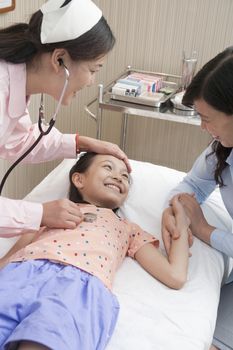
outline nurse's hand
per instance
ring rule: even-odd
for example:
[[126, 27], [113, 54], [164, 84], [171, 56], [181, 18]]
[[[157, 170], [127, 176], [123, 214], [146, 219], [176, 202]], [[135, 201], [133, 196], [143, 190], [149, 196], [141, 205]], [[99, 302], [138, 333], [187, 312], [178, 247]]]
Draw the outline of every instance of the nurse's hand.
[[78, 151], [80, 152], [85, 151], [89, 151], [101, 154], [108, 154], [120, 159], [124, 161], [129, 172], [131, 172], [132, 169], [129, 162], [128, 158], [124, 152], [119, 148], [119, 146], [110, 142], [100, 140], [88, 137], [83, 136], [79, 136], [78, 147]]
[[49, 202], [43, 203], [43, 213], [42, 217], [41, 226], [45, 226], [51, 228], [73, 229], [77, 227], [83, 220], [83, 215], [77, 205], [71, 201], [67, 199], [60, 199], [62, 200], [57, 200]]

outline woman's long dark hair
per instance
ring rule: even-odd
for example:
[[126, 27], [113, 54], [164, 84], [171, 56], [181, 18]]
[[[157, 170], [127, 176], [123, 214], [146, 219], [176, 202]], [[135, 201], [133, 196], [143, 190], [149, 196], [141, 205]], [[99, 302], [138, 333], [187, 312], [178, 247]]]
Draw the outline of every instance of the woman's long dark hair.
[[87, 152], [82, 155], [76, 163], [71, 169], [69, 173], [70, 188], [69, 189], [69, 196], [68, 198], [75, 203], [83, 203], [84, 201], [81, 194], [78, 190], [73, 183], [72, 178], [73, 174], [77, 172], [80, 173], [85, 173], [91, 165], [94, 159], [97, 154], [93, 152]]
[[[205, 64], [201, 70], [195, 76], [185, 92], [182, 103], [189, 106], [193, 104], [197, 99], [202, 99], [215, 109], [226, 114], [229, 118], [233, 118], [233, 47], [229, 47]], [[229, 165], [225, 162], [233, 147], [225, 147], [218, 141], [214, 141], [212, 145], [212, 152], [207, 157], [215, 153], [217, 160], [217, 164], [215, 170], [214, 177], [216, 182], [220, 187], [224, 185], [222, 177], [222, 171]]]
[[[23, 23], [16, 24], [0, 30], [0, 59], [13, 63], [24, 63], [31, 62], [35, 56], [44, 53], [52, 52], [57, 48], [62, 48], [66, 49], [70, 56], [74, 61], [95, 59], [108, 53], [113, 47], [115, 43], [115, 38], [107, 22], [103, 16], [101, 18], [97, 24], [87, 32], [76, 39], [62, 42], [47, 44], [42, 44], [40, 39], [41, 25], [43, 16], [42, 12], [39, 10], [31, 16], [29, 24]], [[69, 3], [71, 0], [66, 0], [62, 6], [62, 7]]]

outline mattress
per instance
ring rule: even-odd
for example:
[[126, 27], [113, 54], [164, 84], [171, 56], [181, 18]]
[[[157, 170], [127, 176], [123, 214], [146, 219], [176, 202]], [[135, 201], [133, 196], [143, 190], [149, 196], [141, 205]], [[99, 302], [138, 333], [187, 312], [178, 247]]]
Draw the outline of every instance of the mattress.
[[[142, 350], [209, 350], [214, 330], [221, 285], [227, 276], [232, 265], [231, 260], [227, 259], [220, 253], [194, 237], [194, 243], [190, 250], [192, 254], [189, 260], [188, 281], [181, 290], [174, 290], [169, 288], [153, 278], [139, 266], [137, 262], [127, 257], [116, 274], [113, 290], [120, 303], [120, 313], [116, 328], [106, 350], [127, 350], [131, 349]], [[132, 170], [132, 183], [128, 199], [120, 210], [120, 214], [137, 223], [147, 231], [161, 237], [161, 216], [165, 201], [170, 191], [183, 177], [185, 173], [173, 169], [139, 161], [131, 160]], [[65, 160], [26, 196], [26, 200], [42, 202], [66, 197], [68, 189], [68, 171], [74, 163], [74, 160]], [[232, 221], [225, 209], [219, 192], [217, 189], [202, 206], [204, 213], [209, 223], [220, 228], [231, 230], [232, 226]], [[0, 254], [4, 254], [17, 239], [13, 239], [0, 239]], [[161, 238], [160, 250], [165, 254]]]

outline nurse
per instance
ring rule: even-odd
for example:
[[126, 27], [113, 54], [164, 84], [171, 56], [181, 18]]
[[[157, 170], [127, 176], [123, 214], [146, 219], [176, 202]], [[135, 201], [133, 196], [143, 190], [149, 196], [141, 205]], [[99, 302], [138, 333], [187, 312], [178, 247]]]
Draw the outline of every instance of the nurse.
[[[17, 159], [33, 144], [40, 134], [37, 124], [32, 124], [27, 108], [30, 96], [34, 94], [47, 94], [59, 101], [66, 80], [67, 84], [61, 103], [68, 106], [78, 91], [93, 84], [95, 75], [103, 65], [106, 55], [114, 47], [115, 39], [100, 9], [90, 0], [49, 0], [36, 12], [32, 16], [28, 24], [22, 23], [0, 30], [0, 158], [13, 161]], [[41, 225], [53, 228], [74, 228], [83, 219], [76, 205], [67, 199], [64, 199], [40, 204], [8, 199], [0, 196], [0, 237], [23, 234], [29, 230], [38, 230]], [[54, 127], [49, 134], [43, 137], [31, 153], [25, 158], [25, 162], [36, 163], [64, 158], [75, 158], [80, 151], [93, 151], [97, 153], [110, 154], [124, 160], [129, 170], [130, 168], [128, 160], [125, 154], [117, 145], [76, 134], [62, 134]]]
[[[225, 231], [208, 223], [204, 216], [200, 205], [214, 190], [218, 185], [224, 204], [229, 214], [233, 219], [233, 47], [229, 47], [208, 62], [198, 73], [188, 87], [183, 99], [183, 103], [187, 105], [194, 104], [195, 108], [200, 116], [202, 129], [207, 131], [213, 138], [213, 142], [210, 145], [199, 157], [194, 164], [191, 170], [180, 184], [172, 191], [171, 196], [176, 193], [182, 192], [179, 198], [184, 206], [191, 221], [191, 229], [193, 234], [197, 237], [229, 257], [233, 257], [233, 235], [231, 231]], [[226, 350], [233, 349], [233, 273], [232, 271], [226, 285], [222, 287], [215, 332], [213, 341], [212, 350], [217, 349]], [[162, 222], [163, 238], [167, 252], [170, 248], [170, 238], [177, 238], [172, 206], [164, 210]]]

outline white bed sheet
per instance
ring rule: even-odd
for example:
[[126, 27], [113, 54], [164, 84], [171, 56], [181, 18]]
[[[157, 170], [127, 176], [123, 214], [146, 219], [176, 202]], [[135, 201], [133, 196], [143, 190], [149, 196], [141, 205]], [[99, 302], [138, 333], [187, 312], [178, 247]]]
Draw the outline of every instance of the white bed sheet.
[[[195, 238], [191, 249], [192, 255], [189, 266], [188, 281], [182, 289], [178, 291], [170, 289], [150, 276], [132, 259], [126, 258], [118, 272], [115, 281], [113, 290], [119, 300], [121, 307], [119, 318], [114, 334], [108, 345], [106, 350], [129, 350], [133, 349], [140, 350], [208, 350], [210, 345], [215, 324], [220, 288], [223, 277], [228, 274], [229, 262], [223, 259], [222, 254]], [[169, 192], [183, 177], [184, 173], [168, 168], [138, 161], [131, 161], [133, 170], [132, 175], [133, 182], [128, 199], [121, 210], [121, 214], [136, 222], [149, 232], [160, 236], [160, 223], [163, 204]], [[35, 201], [46, 201], [63, 197], [67, 195], [68, 183], [68, 172], [75, 160], [65, 160], [50, 173], [25, 199]], [[231, 220], [223, 205], [219, 192], [215, 191], [203, 206], [204, 212], [209, 222], [214, 225], [231, 230]], [[0, 246], [0, 255], [7, 251], [16, 239], [1, 239]], [[164, 252], [162, 241], [161, 248]]]

